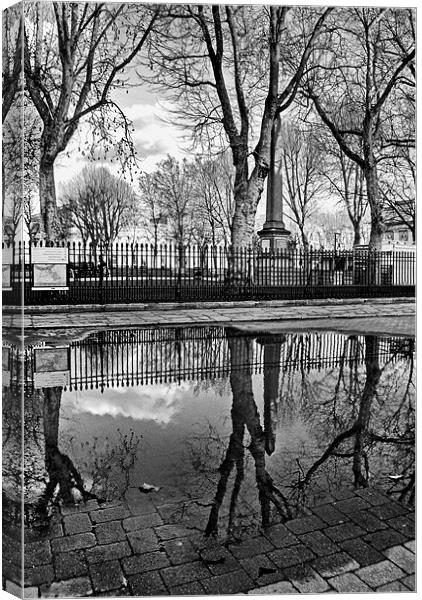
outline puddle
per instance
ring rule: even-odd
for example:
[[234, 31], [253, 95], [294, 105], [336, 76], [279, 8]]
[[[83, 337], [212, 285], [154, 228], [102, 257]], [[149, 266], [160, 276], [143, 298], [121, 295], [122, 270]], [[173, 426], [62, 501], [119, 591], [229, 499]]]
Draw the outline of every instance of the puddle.
[[26, 347], [24, 354], [12, 346], [3, 347], [3, 501], [6, 523], [12, 529], [20, 520], [19, 466], [21, 459], [20, 397], [24, 391], [25, 481], [25, 527], [32, 540], [44, 539], [50, 529], [57, 526], [57, 510], [88, 500], [102, 506], [112, 503], [128, 508], [126, 516], [141, 514], [151, 505], [149, 528], [177, 527], [186, 532], [228, 543], [257, 535], [263, 528], [306, 514], [308, 508], [325, 498], [340, 498], [345, 490], [371, 486], [406, 504], [414, 502], [415, 440], [414, 340], [408, 338], [312, 333], [245, 335], [228, 328], [214, 326], [197, 328], [174, 328], [103, 331], [65, 346], [51, 348], [43, 344]]

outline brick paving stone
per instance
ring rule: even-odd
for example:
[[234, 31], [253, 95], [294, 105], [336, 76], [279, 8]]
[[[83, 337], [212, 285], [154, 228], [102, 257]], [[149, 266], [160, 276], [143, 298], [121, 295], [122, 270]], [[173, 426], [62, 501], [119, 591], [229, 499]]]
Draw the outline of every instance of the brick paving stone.
[[24, 561], [25, 567], [31, 567], [51, 563], [52, 557], [50, 546], [50, 543], [47, 541], [35, 543], [25, 544], [24, 549]]
[[145, 530], [136, 531], [128, 533], [127, 536], [130, 545], [134, 553], [138, 554], [153, 551], [159, 548], [159, 541], [153, 529], [143, 529]]
[[131, 556], [123, 559], [122, 564], [125, 574], [130, 575], [144, 572], [151, 571], [170, 566], [170, 562], [165, 553], [158, 551], [154, 552]]
[[197, 561], [167, 568], [160, 571], [162, 577], [167, 587], [174, 586], [196, 580], [201, 580], [206, 577], [209, 577], [210, 573], [205, 565], [200, 561]]
[[409, 590], [413, 591], [416, 589], [415, 586], [415, 575], [409, 575], [401, 579], [401, 581], [407, 586]]
[[371, 507], [371, 513], [378, 517], [378, 518], [382, 520], [386, 520], [403, 515], [407, 512], [407, 509], [403, 506], [397, 503], [391, 501], [385, 504]]
[[387, 503], [389, 500], [388, 496], [387, 496], [378, 490], [368, 487], [366, 488], [361, 488], [354, 493], [361, 497], [372, 505], [375, 506]]
[[88, 513], [84, 513], [80, 514], [75, 514], [69, 515], [64, 517], [63, 522], [66, 535], [71, 535], [84, 532], [89, 532], [92, 528], [92, 524]]
[[199, 581], [195, 581], [184, 584], [178, 585], [179, 586], [170, 587], [169, 590], [170, 595], [183, 596], [183, 595], [196, 596], [205, 594], [205, 590]]
[[283, 524], [278, 524], [272, 526], [265, 530], [264, 534], [272, 543], [276, 548], [280, 548], [298, 544], [299, 541], [297, 537], [290, 532]]
[[167, 592], [159, 572], [155, 571], [142, 574], [138, 574], [128, 577], [128, 584], [133, 596], [157, 596], [166, 594]]
[[212, 575], [219, 575], [241, 569], [240, 563], [227, 549], [222, 546], [211, 548], [207, 548], [200, 550], [200, 555], [201, 559], [207, 567]]
[[66, 552], [78, 549], [82, 549], [89, 548], [95, 545], [96, 541], [95, 537], [93, 533], [82, 533], [68, 536], [61, 538], [53, 539], [51, 542], [51, 548], [54, 553], [61, 552]]
[[334, 525], [341, 524], [348, 520], [348, 516], [338, 510], [332, 504], [321, 505], [312, 507], [312, 512], [330, 526]]
[[104, 561], [108, 561], [114, 559], [120, 559], [127, 556], [131, 555], [131, 548], [127, 542], [117, 542], [111, 544], [101, 545], [91, 548], [86, 551], [86, 556], [89, 563], [93, 564]]
[[354, 497], [342, 500], [335, 502], [334, 506], [341, 512], [346, 514], [353, 513], [370, 508], [371, 506], [367, 501], [362, 498], [358, 496], [354, 496]]
[[251, 590], [247, 593], [251, 595], [272, 594], [276, 594], [280, 595], [287, 594], [297, 594], [297, 589], [293, 587], [291, 583], [287, 581], [281, 581], [276, 583], [254, 589]]
[[402, 569], [408, 574], [411, 574], [415, 573], [415, 554], [403, 546], [399, 545], [399, 546], [390, 547], [384, 551], [385, 557], [397, 565]]
[[371, 588], [368, 586], [353, 573], [348, 572], [328, 579], [328, 583], [339, 593], [349, 593], [372, 592]]
[[25, 588], [24, 589], [24, 596], [25, 600], [28, 598], [38, 598], [39, 596], [39, 592], [38, 587], [27, 587]]
[[291, 520], [286, 523], [286, 527], [293, 533], [298, 535], [324, 528], [326, 525], [319, 517], [315, 516], [310, 516]]
[[273, 563], [281, 569], [283, 569], [303, 563], [307, 562], [315, 557], [312, 551], [306, 546], [300, 543], [299, 545], [278, 549], [267, 554]]
[[93, 499], [89, 500], [80, 504], [68, 505], [62, 505], [60, 509], [62, 516], [74, 514], [78, 513], [78, 514], [94, 510], [98, 508], [98, 501]]
[[119, 563], [116, 559], [112, 561], [107, 561], [91, 565], [90, 568], [91, 577], [95, 593], [117, 589], [125, 585], [125, 580]]
[[364, 537], [364, 540], [380, 551], [390, 547], [404, 543], [408, 538], [395, 530], [390, 528], [375, 532]]
[[334, 553], [338, 550], [337, 546], [326, 536], [320, 531], [314, 531], [303, 535], [299, 536], [300, 541], [308, 547], [318, 556], [322, 556]]
[[409, 591], [407, 587], [402, 583], [399, 581], [393, 581], [393, 582], [386, 584], [383, 585], [376, 588], [376, 592], [399, 592], [403, 591], [407, 592]]
[[404, 543], [404, 546], [410, 550], [415, 553], [416, 549], [415, 540], [411, 540], [409, 541]]
[[42, 531], [42, 533], [37, 530], [30, 530], [26, 529], [24, 532], [24, 538], [25, 542], [39, 542], [40, 538], [45, 540], [49, 540], [60, 537], [64, 537], [64, 531], [61, 523], [53, 519], [48, 525], [47, 529]]
[[260, 537], [250, 538], [246, 539], [237, 544], [231, 544], [227, 547], [236, 559], [245, 558], [267, 552], [274, 549], [274, 545], [264, 536], [258, 536]]
[[161, 542], [160, 547], [164, 549], [171, 562], [173, 565], [182, 564], [186, 562], [191, 562], [199, 558], [199, 553], [189, 538], [179, 538]]
[[313, 560], [311, 566], [322, 576], [326, 578], [330, 578], [359, 568], [359, 563], [354, 560], [351, 556], [344, 552], [338, 552], [338, 553]]
[[376, 588], [387, 583], [394, 581], [403, 577], [405, 574], [398, 566], [387, 560], [385, 560], [378, 563], [356, 570], [355, 574], [372, 588]]
[[52, 582], [54, 579], [54, 571], [52, 565], [40, 565], [32, 568], [24, 569], [24, 585], [33, 586], [37, 586], [41, 584]]
[[357, 511], [359, 512], [349, 514], [350, 519], [358, 525], [363, 528], [369, 533], [383, 529], [388, 527], [387, 523], [379, 519], [368, 511]]
[[265, 585], [276, 582], [284, 578], [282, 573], [270, 559], [267, 555], [262, 554], [251, 558], [243, 559], [239, 561], [241, 566], [258, 585]]
[[91, 519], [94, 524], [107, 522], [109, 521], [122, 520], [131, 515], [126, 507], [117, 505], [118, 506], [112, 506], [108, 508], [102, 508], [96, 511], [90, 512]]
[[324, 534], [326, 535], [335, 542], [339, 542], [348, 539], [355, 538], [360, 536], [365, 535], [366, 531], [354, 523], [350, 522], [346, 522], [346, 523], [339, 525], [334, 526], [324, 529]]
[[92, 594], [92, 588], [90, 580], [87, 576], [82, 578], [76, 578], [63, 581], [55, 582], [49, 585], [45, 585], [41, 586], [41, 596], [51, 598], [62, 598], [85, 597]]
[[353, 539], [345, 540], [339, 543], [340, 547], [353, 558], [358, 561], [361, 566], [365, 566], [379, 562], [384, 560], [384, 556], [374, 548], [365, 542], [360, 538], [355, 538]]
[[326, 591], [329, 589], [328, 585], [313, 568], [308, 565], [300, 565], [302, 566], [293, 567], [284, 571], [285, 577], [302, 593], [321, 593]]
[[414, 521], [410, 519], [407, 515], [402, 515], [404, 516], [400, 516], [387, 520], [386, 523], [387, 525], [395, 529], [408, 538], [413, 539], [415, 536], [415, 525]]
[[130, 498], [127, 502], [127, 507], [129, 511], [132, 516], [144, 516], [150, 514], [156, 513], [156, 508], [152, 500], [148, 498], [148, 500], [143, 493], [142, 498], [130, 501]]
[[55, 554], [54, 559], [54, 566], [56, 577], [56, 579], [63, 580], [85, 576], [88, 574], [88, 568], [86, 559], [83, 551], [79, 550], [80, 551], [73, 551]]
[[184, 512], [185, 508], [185, 502], [178, 502], [174, 503], [161, 505], [157, 505], [156, 508], [159, 514], [157, 515], [160, 519], [162, 523], [169, 524], [173, 524], [179, 522]]
[[190, 528], [178, 525], [169, 524], [155, 527], [154, 526], [154, 530], [158, 536], [162, 540], [166, 540], [186, 536], [190, 536], [196, 533], [192, 528]]
[[111, 521], [109, 522], [101, 523], [95, 526], [95, 535], [99, 544], [107, 544], [125, 540], [127, 535], [123, 529], [120, 521]]
[[252, 581], [244, 571], [235, 571], [235, 572], [214, 576], [210, 578], [202, 580], [201, 582], [207, 594], [215, 595], [228, 594], [235, 594], [241, 592], [246, 592], [254, 587], [254, 585]]
[[139, 515], [130, 517], [123, 520], [123, 528], [127, 531], [131, 531], [144, 529], [153, 527], [159, 525], [163, 524], [162, 518], [160, 516], [157, 512], [153, 512], [146, 515]]
[[355, 492], [353, 488], [348, 489], [342, 488], [343, 489], [334, 490], [330, 490], [331, 493], [337, 502], [338, 501], [346, 499], [352, 498], [355, 496]]

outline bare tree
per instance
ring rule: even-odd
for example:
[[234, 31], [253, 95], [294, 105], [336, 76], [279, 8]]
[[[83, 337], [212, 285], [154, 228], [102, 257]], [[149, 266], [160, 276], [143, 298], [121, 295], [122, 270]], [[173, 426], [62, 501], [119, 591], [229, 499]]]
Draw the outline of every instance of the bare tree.
[[165, 34], [154, 39], [150, 60], [153, 70], [149, 80], [160, 85], [177, 105], [177, 111], [183, 124], [193, 127], [194, 134], [213, 145], [220, 137], [231, 148], [234, 171], [234, 200], [235, 204], [231, 244], [238, 245], [250, 244], [253, 236], [255, 215], [270, 165], [271, 134], [276, 116], [289, 108], [294, 100], [308, 61], [327, 16], [332, 10], [296, 9], [286, 7], [220, 6], [173, 6], [165, 16], [167, 23]]
[[382, 197], [384, 201], [386, 220], [394, 221], [408, 228], [411, 232], [413, 241], [416, 241], [416, 174], [415, 151], [413, 148], [400, 148], [397, 154], [383, 164], [380, 170], [380, 189]]
[[69, 217], [71, 223], [76, 228], [84, 242], [90, 242], [97, 246], [99, 243], [112, 244], [126, 224], [129, 210], [133, 201], [134, 193], [131, 187], [124, 180], [114, 177], [107, 168], [89, 166], [84, 168], [80, 174], [69, 183], [64, 192], [62, 200], [63, 206]]
[[232, 168], [227, 152], [214, 158], [198, 158], [195, 163], [196, 198], [197, 210], [195, 211], [197, 215], [195, 229], [196, 233], [200, 226], [204, 233], [200, 236], [214, 247], [223, 240], [225, 247], [230, 244], [234, 213], [233, 178]]
[[22, 24], [23, 20], [22, 15], [23, 7], [20, 3], [4, 10], [2, 20], [2, 122], [4, 123], [9, 111], [22, 83], [21, 77], [22, 71], [22, 44], [23, 40], [22, 33]]
[[152, 238], [155, 251], [157, 251], [159, 240], [160, 232], [167, 223], [167, 211], [162, 197], [159, 191], [158, 183], [156, 180], [156, 174], [142, 173], [139, 179], [139, 186], [141, 194], [140, 199], [143, 225], [146, 232], [150, 234]]
[[88, 121], [98, 135], [93, 142], [94, 149], [101, 140], [112, 140], [114, 132], [119, 131], [113, 150], [124, 167], [133, 158], [135, 153], [130, 135], [131, 125], [121, 109], [111, 96], [112, 90], [125, 85], [124, 71], [144, 46], [157, 18], [158, 9], [151, 5], [58, 2], [48, 3], [37, 2], [25, 5], [24, 67], [27, 89], [43, 123], [39, 172], [39, 188], [41, 211], [46, 236], [49, 241], [55, 237], [56, 197], [54, 166], [57, 156], [65, 150], [82, 120]]
[[299, 229], [302, 245], [305, 250], [308, 246], [308, 238], [305, 229], [311, 216], [315, 212], [318, 198], [323, 190], [323, 180], [321, 176], [321, 153], [312, 134], [301, 130], [291, 125], [283, 124], [280, 131], [278, 148], [279, 158], [278, 172], [282, 178], [283, 199], [290, 212], [285, 213]]
[[350, 222], [353, 228], [354, 236], [353, 246], [361, 245], [361, 224], [368, 207], [364, 175], [362, 170], [359, 165], [346, 156], [339, 148], [331, 147], [327, 151], [328, 157], [324, 174], [329, 183], [330, 192], [337, 196], [341, 205], [346, 209]]
[[323, 51], [324, 69], [317, 66], [314, 74], [309, 68], [304, 94], [311, 99], [318, 115], [334, 137], [342, 152], [362, 169], [365, 178], [367, 195], [371, 213], [371, 227], [370, 246], [379, 248], [385, 227], [378, 172], [380, 161], [397, 148], [414, 144], [414, 129], [411, 119], [405, 120], [401, 106], [406, 105], [408, 114], [414, 112], [414, 69], [415, 47], [414, 10], [366, 8], [345, 9], [336, 15], [335, 21], [326, 23], [331, 29], [329, 44]]

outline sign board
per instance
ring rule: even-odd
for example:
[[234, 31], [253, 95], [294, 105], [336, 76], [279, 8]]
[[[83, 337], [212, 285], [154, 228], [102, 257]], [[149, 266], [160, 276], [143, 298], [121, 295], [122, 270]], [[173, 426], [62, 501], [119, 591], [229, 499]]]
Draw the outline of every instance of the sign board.
[[10, 264], [3, 264], [2, 267], [2, 290], [7, 291], [12, 289], [11, 284], [11, 268]]
[[68, 289], [67, 284], [67, 276], [68, 248], [64, 247], [37, 247], [32, 249], [31, 259], [33, 264], [34, 272], [34, 281], [33, 290], [64, 290]]
[[40, 373], [42, 372], [69, 371], [69, 347], [43, 347], [43, 348], [34, 348], [34, 371]]
[[70, 375], [69, 371], [56, 372], [46, 373], [34, 373], [34, 379], [33, 377], [34, 385], [34, 389], [57, 387], [64, 387], [68, 385], [70, 380]]
[[53, 387], [63, 387], [69, 384], [70, 378], [70, 360], [68, 347], [48, 347], [44, 348], [36, 348], [34, 351], [34, 388]]
[[34, 264], [34, 284], [33, 289], [40, 290], [59, 290], [68, 289], [67, 284], [67, 264]]
[[12, 289], [11, 284], [11, 266], [13, 263], [13, 248], [3, 248], [2, 251], [2, 290], [7, 291]]
[[32, 253], [31, 255], [32, 263], [51, 264], [67, 264], [68, 260], [68, 247], [36, 247], [32, 249]]
[[13, 264], [13, 249], [11, 248], [6, 248], [2, 249], [2, 264], [5, 265], [9, 265]]

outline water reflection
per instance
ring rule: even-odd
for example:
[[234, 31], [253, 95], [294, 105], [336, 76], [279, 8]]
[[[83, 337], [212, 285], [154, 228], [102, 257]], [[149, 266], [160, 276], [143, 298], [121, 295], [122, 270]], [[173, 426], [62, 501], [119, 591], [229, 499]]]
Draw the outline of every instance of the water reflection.
[[30, 346], [23, 351], [11, 345], [4, 349], [4, 407], [3, 420], [4, 502], [8, 523], [20, 522], [19, 467], [20, 429], [18, 416], [20, 394], [24, 392], [25, 418], [24, 516], [27, 528], [47, 531], [56, 506], [93, 499], [101, 502], [117, 498], [123, 500], [134, 489], [151, 480], [164, 490], [177, 489], [185, 504], [200, 496], [207, 511], [200, 527], [207, 537], [221, 534], [231, 539], [248, 530], [298, 516], [319, 494], [346, 486], [365, 487], [374, 483], [383, 487], [401, 501], [414, 502], [415, 488], [414, 343], [413, 339], [339, 335], [331, 333], [242, 336], [231, 329], [208, 327], [202, 328], [106, 331], [62, 347]]

